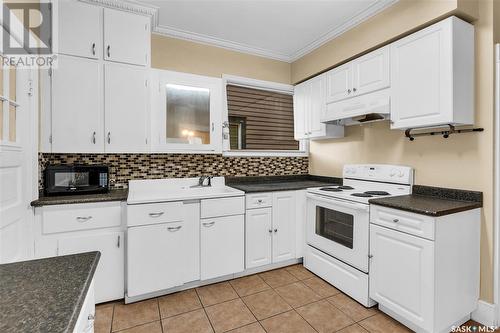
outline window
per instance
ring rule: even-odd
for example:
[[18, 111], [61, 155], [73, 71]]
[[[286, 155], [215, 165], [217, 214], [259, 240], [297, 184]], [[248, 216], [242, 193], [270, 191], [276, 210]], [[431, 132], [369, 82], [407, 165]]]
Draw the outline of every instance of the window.
[[255, 80], [225, 76], [226, 80], [225, 89], [227, 110], [227, 120], [224, 140], [228, 141], [225, 145], [227, 155], [235, 154], [240, 155], [271, 155], [275, 153], [279, 155], [305, 153], [305, 143], [294, 139], [293, 87], [287, 85]]

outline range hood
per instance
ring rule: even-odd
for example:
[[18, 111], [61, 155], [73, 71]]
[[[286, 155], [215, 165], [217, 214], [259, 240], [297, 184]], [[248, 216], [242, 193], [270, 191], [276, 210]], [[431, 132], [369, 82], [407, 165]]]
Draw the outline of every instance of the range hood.
[[349, 126], [352, 125], [357, 125], [386, 120], [390, 119], [390, 88], [354, 97], [349, 99], [327, 104], [327, 110], [321, 122], [325, 123]]

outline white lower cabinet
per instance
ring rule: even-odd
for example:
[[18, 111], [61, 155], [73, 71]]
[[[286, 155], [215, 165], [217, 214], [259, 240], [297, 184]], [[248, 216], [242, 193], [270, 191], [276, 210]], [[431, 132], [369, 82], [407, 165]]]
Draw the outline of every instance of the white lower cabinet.
[[433, 281], [434, 271], [434, 242], [382, 227], [371, 225], [370, 238], [370, 251], [372, 255], [370, 271], [370, 297], [393, 311], [402, 315], [415, 324], [427, 330], [431, 330], [434, 287]]
[[229, 216], [201, 219], [200, 245], [201, 249], [201, 281], [239, 272], [244, 271], [244, 215]]
[[249, 209], [246, 213], [246, 243], [246, 268], [252, 268], [273, 263], [272, 262], [272, 238], [273, 234], [272, 223], [272, 208], [267, 208]]
[[94, 285], [95, 283], [95, 278], [93, 279], [89, 287], [85, 298], [73, 330], [73, 333], [90, 333], [94, 332], [95, 314], [95, 305], [96, 301], [94, 297], [95, 293]]
[[[245, 264], [247, 269], [262, 266], [267, 264], [276, 263], [296, 258], [296, 244], [297, 240], [296, 235], [297, 223], [306, 223], [300, 220], [296, 221], [297, 214], [296, 199], [296, 191], [281, 191], [264, 194], [272, 198], [272, 207], [264, 208], [246, 209], [246, 222], [245, 231], [246, 249]], [[247, 194], [247, 203], [255, 201], [254, 198], [260, 198], [264, 196], [263, 193]]]
[[183, 251], [185, 247], [185, 231], [183, 222], [173, 222], [128, 228], [128, 233], [127, 260], [128, 264], [127, 269], [127, 293], [129, 297], [145, 294], [178, 286], [183, 283], [183, 274], [180, 268], [184, 264]]
[[379, 308], [413, 330], [419, 332], [449, 332], [453, 326], [462, 324], [469, 319], [472, 312], [476, 309], [479, 296], [480, 220], [480, 208], [439, 217], [432, 217], [374, 205], [370, 205], [370, 254], [369, 293], [371, 298], [379, 303]]
[[34, 237], [35, 249], [35, 258], [49, 257], [94, 251], [98, 251], [102, 254], [94, 276], [95, 292], [95, 302], [100, 303], [124, 298], [124, 285], [125, 237], [122, 225], [121, 202], [103, 202], [98, 203], [57, 205], [40, 207], [35, 208], [35, 233]]
[[97, 269], [95, 273], [95, 299], [96, 303], [105, 302], [111, 300], [123, 298], [124, 290], [124, 232], [110, 232], [101, 234], [61, 238], [58, 243], [59, 255], [72, 254], [93, 251], [99, 251], [101, 255]]

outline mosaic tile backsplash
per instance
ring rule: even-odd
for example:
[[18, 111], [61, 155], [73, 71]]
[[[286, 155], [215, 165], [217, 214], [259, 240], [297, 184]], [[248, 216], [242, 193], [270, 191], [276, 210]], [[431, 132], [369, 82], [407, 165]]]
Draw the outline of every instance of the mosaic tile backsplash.
[[205, 154], [72, 154], [39, 153], [39, 188], [43, 190], [43, 171], [46, 165], [52, 164], [56, 165], [67, 164], [82, 164], [86, 165], [99, 164], [109, 166], [110, 188], [127, 188], [129, 180], [138, 179], [144, 179], [198, 177], [202, 175], [223, 176], [265, 176], [288, 175], [299, 175], [308, 173], [308, 157], [225, 157], [221, 155]]

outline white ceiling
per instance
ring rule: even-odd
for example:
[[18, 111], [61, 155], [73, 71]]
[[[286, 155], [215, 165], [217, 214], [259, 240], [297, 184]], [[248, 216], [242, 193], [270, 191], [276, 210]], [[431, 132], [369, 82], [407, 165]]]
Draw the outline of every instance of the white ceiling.
[[168, 36], [190, 40], [284, 61], [291, 62], [299, 58], [396, 2], [398, 0], [297, 0], [293, 1], [277, 0], [222, 0], [217, 1], [209, 0], [141, 0], [132, 2], [156, 8], [153, 31]]

